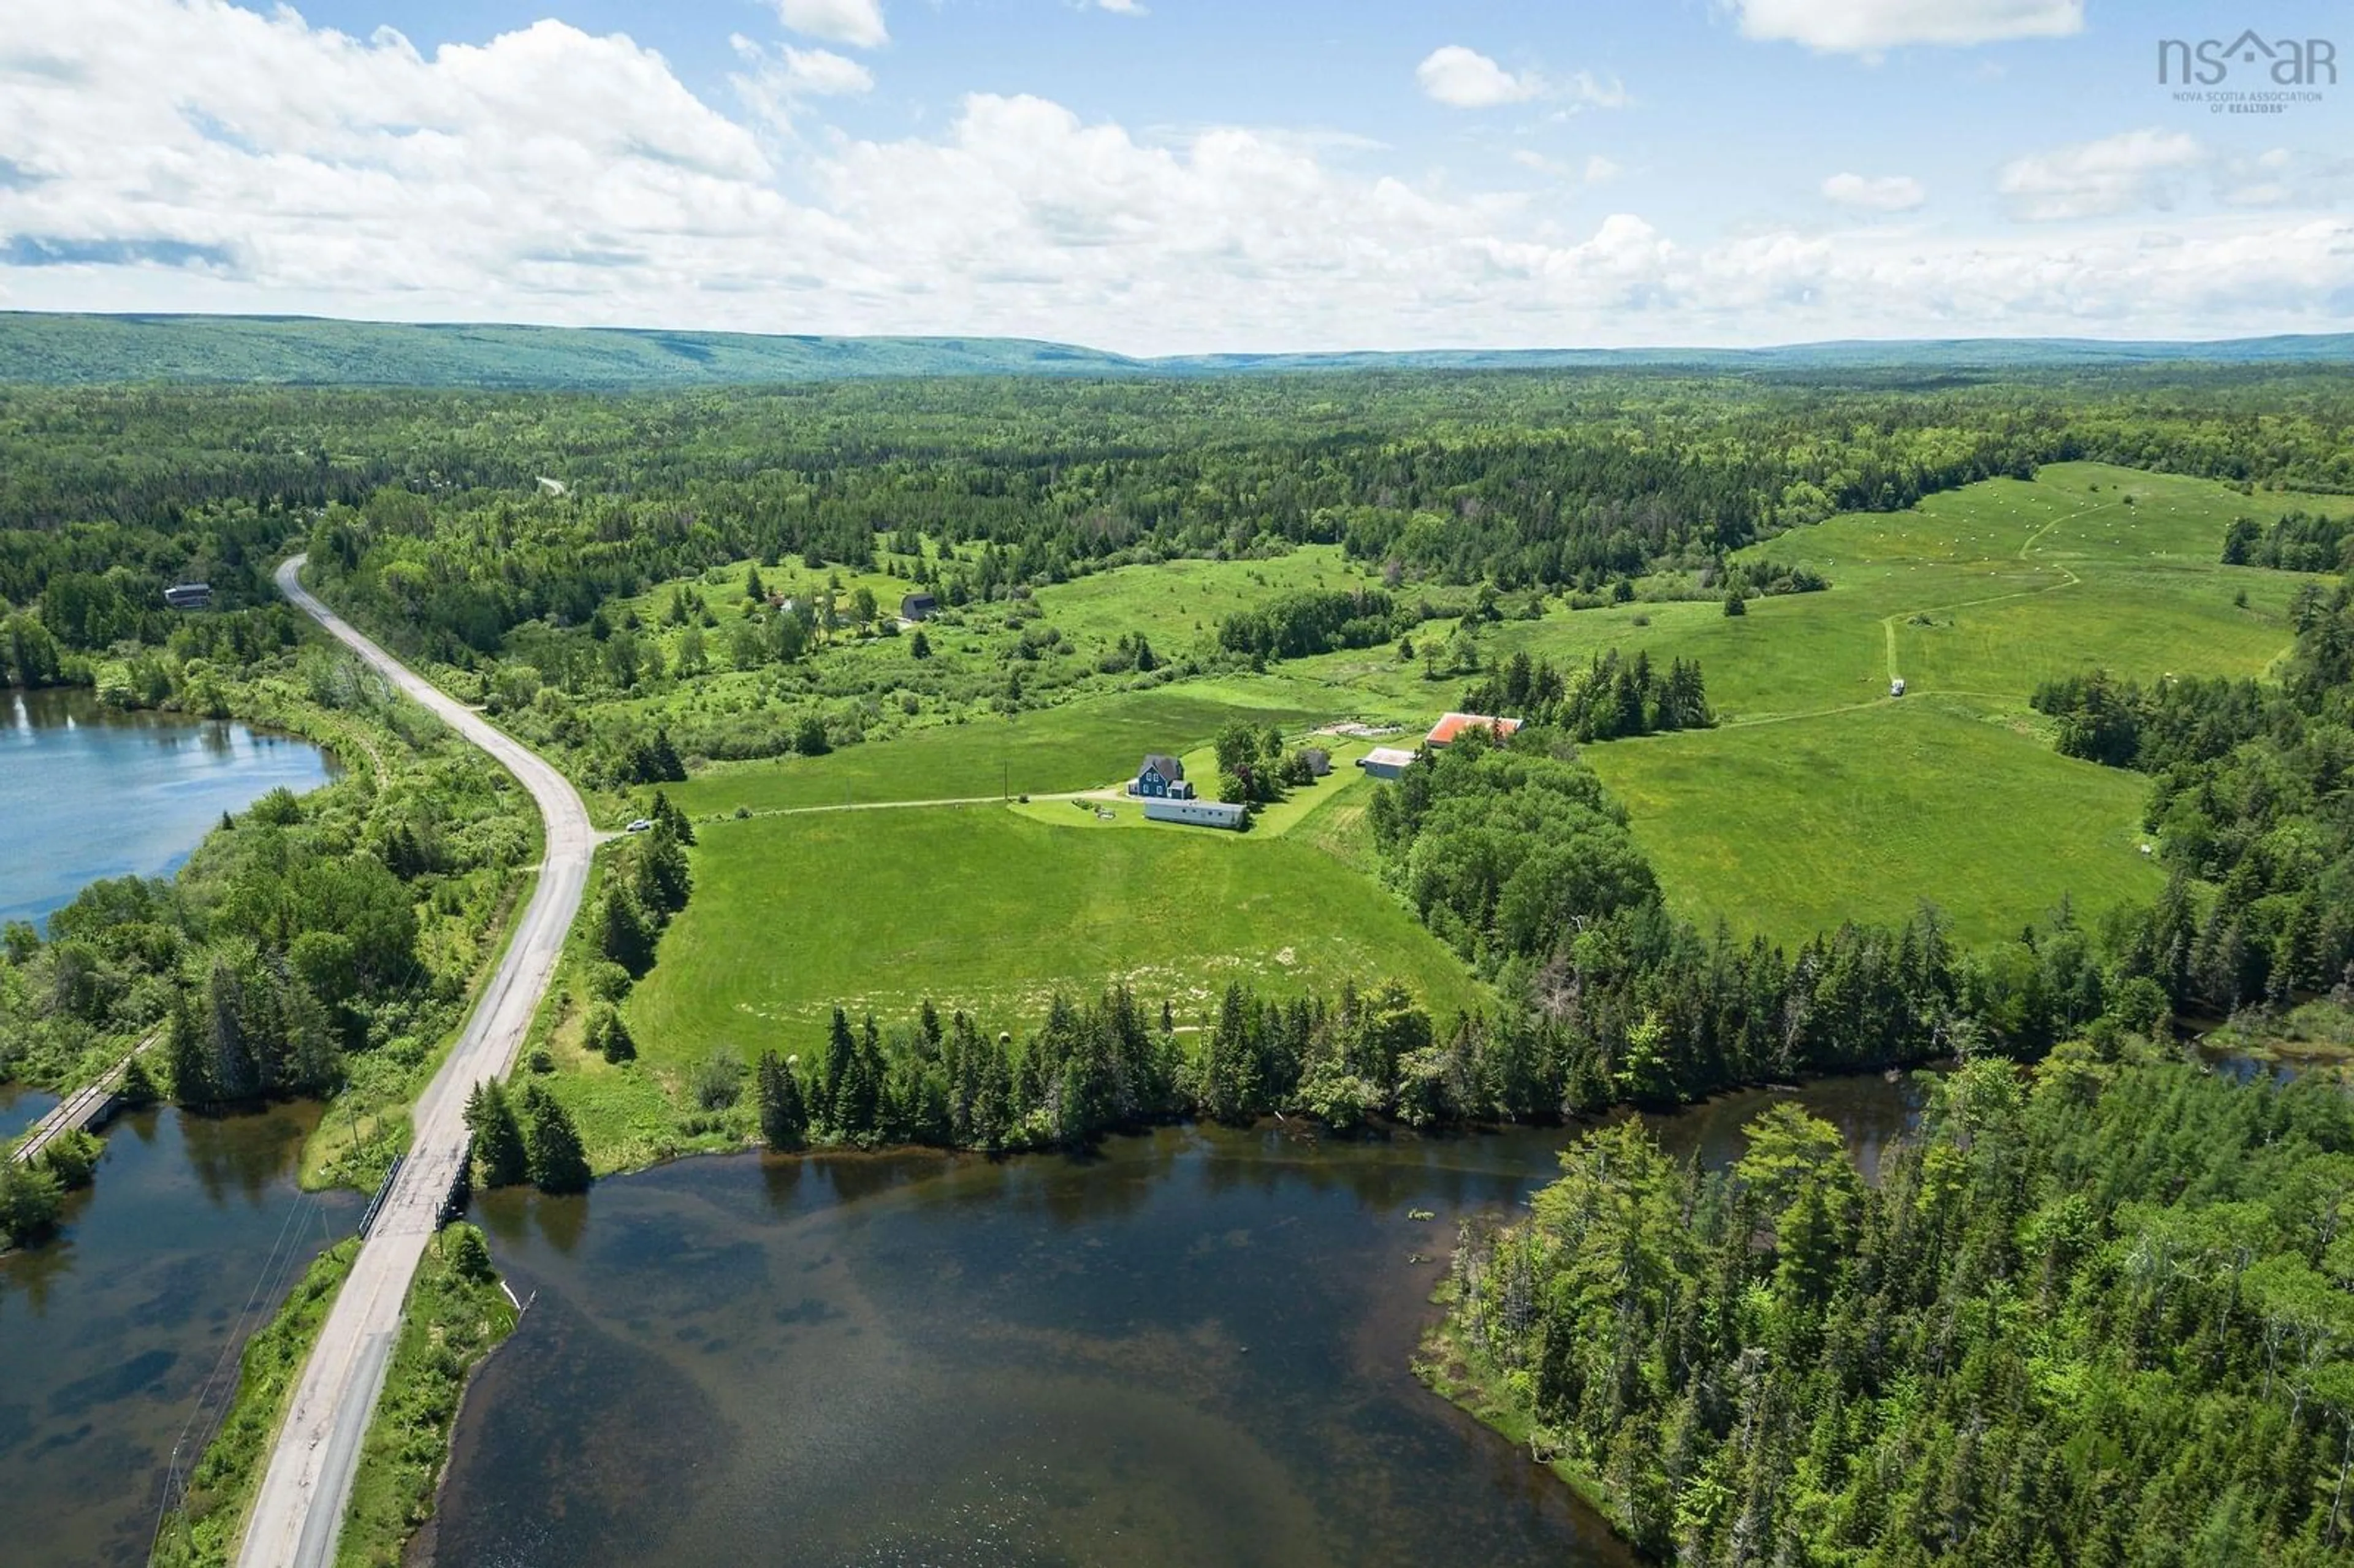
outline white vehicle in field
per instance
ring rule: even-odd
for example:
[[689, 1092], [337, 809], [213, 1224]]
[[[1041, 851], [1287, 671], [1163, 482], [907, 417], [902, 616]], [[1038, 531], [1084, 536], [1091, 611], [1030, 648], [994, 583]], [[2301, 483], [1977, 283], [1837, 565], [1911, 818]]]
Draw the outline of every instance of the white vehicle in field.
[[1892, 680], [1889, 694], [1891, 698], [1901, 698], [1905, 694], [1906, 683], [1903, 678]]
[[655, 825], [651, 819], [641, 818], [632, 821], [626, 824], [625, 832], [632, 834], [649, 832]]

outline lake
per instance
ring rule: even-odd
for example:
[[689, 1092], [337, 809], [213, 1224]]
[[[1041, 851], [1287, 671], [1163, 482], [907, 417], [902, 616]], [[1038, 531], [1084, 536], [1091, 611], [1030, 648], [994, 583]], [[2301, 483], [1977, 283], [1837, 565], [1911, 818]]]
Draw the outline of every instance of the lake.
[[69, 1198], [62, 1236], [44, 1246], [0, 1257], [0, 1495], [11, 1499], [3, 1559], [13, 1568], [91, 1568], [144, 1562], [173, 1447], [209, 1384], [217, 1406], [235, 1374], [235, 1350], [274, 1312], [287, 1287], [328, 1240], [352, 1232], [363, 1200], [345, 1192], [305, 1197], [295, 1185], [301, 1144], [320, 1114], [316, 1105], [216, 1117], [164, 1109], [127, 1115], [111, 1126], [95, 1186]]
[[239, 724], [107, 709], [84, 689], [61, 688], [30, 692], [0, 689], [0, 817], [10, 853], [0, 858], [0, 920], [42, 920], [94, 879], [135, 874], [159, 876], [177, 868], [225, 811], [239, 810], [277, 786], [304, 792], [329, 780], [334, 768], [323, 752], [301, 739], [259, 732]]
[[27, 1130], [59, 1102], [59, 1096], [19, 1084], [0, 1082], [0, 1142], [10, 1141]]
[[[1113, 1139], [1089, 1158], [938, 1156], [698, 1159], [601, 1184], [584, 1199], [500, 1192], [476, 1202], [502, 1266], [531, 1308], [474, 1385], [461, 1420], [431, 1560], [451, 1568], [742, 1563], [879, 1564], [1544, 1564], [1629, 1568], [1636, 1559], [1547, 1472], [1420, 1386], [1408, 1367], [1462, 1215], [1512, 1207], [1556, 1172], [1560, 1129], [1357, 1142], [1318, 1140], [1302, 1126], [1178, 1128]], [[1656, 1123], [1670, 1148], [1716, 1164], [1738, 1157], [1740, 1126], [1776, 1098], [1794, 1098], [1840, 1124], [1867, 1167], [1911, 1119], [1915, 1088], [1860, 1078], [1729, 1097]]]

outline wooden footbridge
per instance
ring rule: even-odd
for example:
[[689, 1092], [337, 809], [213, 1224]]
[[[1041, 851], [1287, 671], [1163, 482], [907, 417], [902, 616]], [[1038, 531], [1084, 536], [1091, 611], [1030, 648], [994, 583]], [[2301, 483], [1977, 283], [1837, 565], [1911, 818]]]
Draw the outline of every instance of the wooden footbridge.
[[133, 1059], [161, 1038], [160, 1029], [144, 1037], [133, 1050], [100, 1078], [66, 1098], [41, 1118], [10, 1152], [16, 1161], [28, 1164], [39, 1159], [58, 1139], [69, 1132], [83, 1131], [103, 1125], [120, 1106], [119, 1089]]

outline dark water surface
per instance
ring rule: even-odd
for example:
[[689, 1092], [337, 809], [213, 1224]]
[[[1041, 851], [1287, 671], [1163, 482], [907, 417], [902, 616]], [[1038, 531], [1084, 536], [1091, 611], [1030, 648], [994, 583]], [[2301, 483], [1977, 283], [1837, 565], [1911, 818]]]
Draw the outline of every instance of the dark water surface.
[[0, 1496], [8, 1499], [0, 1558], [10, 1568], [74, 1568], [144, 1563], [170, 1453], [209, 1377], [234, 1375], [234, 1347], [273, 1312], [286, 1287], [329, 1237], [350, 1232], [359, 1205], [348, 1193], [305, 1198], [294, 1186], [301, 1143], [319, 1114], [313, 1105], [203, 1118], [169, 1109], [126, 1116], [111, 1127], [95, 1187], [69, 1198], [64, 1234], [42, 1247], [0, 1257]]
[[28, 1129], [58, 1103], [58, 1097], [49, 1092], [17, 1084], [0, 1082], [0, 1143], [11, 1140]]
[[156, 876], [176, 868], [225, 811], [239, 810], [278, 786], [304, 791], [328, 781], [332, 766], [321, 750], [300, 739], [256, 732], [239, 725], [147, 713], [123, 714], [104, 708], [87, 690], [67, 689], [20, 692], [0, 688], [0, 822], [5, 822], [6, 853], [0, 856], [0, 920], [41, 920], [94, 879], [135, 874]]
[[[1561, 1131], [1319, 1144], [1285, 1127], [1240, 1132], [1188, 1128], [1115, 1139], [1095, 1159], [939, 1157], [699, 1159], [600, 1185], [585, 1200], [495, 1193], [477, 1205], [514, 1287], [536, 1300], [475, 1386], [461, 1417], [432, 1558], [446, 1568], [735, 1564], [1446, 1564], [1628, 1566], [1633, 1557], [1547, 1473], [1416, 1383], [1408, 1368], [1460, 1215], [1513, 1205], [1555, 1172]], [[1840, 1122], [1868, 1160], [1906, 1123], [1913, 1090], [1872, 1077], [1818, 1085], [1791, 1096]], [[1778, 1097], [1756, 1091], [1658, 1121], [1670, 1147], [1714, 1163], [1738, 1156], [1738, 1126]]]

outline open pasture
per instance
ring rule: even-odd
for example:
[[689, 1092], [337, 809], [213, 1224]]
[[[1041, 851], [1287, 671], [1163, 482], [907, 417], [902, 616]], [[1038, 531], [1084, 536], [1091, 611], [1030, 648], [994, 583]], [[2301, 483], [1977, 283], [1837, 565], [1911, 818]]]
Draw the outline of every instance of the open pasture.
[[1190, 751], [1234, 719], [1293, 728], [1323, 716], [1315, 690], [1280, 678], [1238, 678], [1090, 698], [1009, 716], [988, 714], [813, 758], [799, 756], [714, 767], [670, 790], [684, 810], [695, 815], [732, 813], [738, 806], [758, 811], [915, 800], [953, 800], [1096, 789], [1130, 776], [1147, 751]]
[[[1746, 617], [1726, 618], [1716, 606], [1654, 606], [1647, 641], [1655, 658], [1699, 656], [1725, 725], [1719, 729], [1588, 748], [1588, 758], [1628, 807], [1672, 898], [1686, 913], [1795, 941], [1845, 918], [1896, 918], [1932, 897], [1967, 941], [2009, 935], [2069, 893], [2087, 911], [2154, 893], [2163, 878], [2138, 847], [2146, 779], [2057, 757], [2027, 699], [2042, 680], [2095, 666], [2146, 681], [2174, 674], [2258, 675], [2289, 645], [2288, 604], [2304, 577], [2219, 564], [2223, 529], [2236, 514], [2266, 520], [2289, 508], [2346, 510], [2348, 499], [2241, 495], [2225, 486], [2088, 464], [2048, 467], [2034, 483], [1997, 480], [1930, 499], [1907, 514], [1848, 515], [1769, 541], [1758, 553], [1817, 567], [1835, 584], [1829, 592], [1754, 601]], [[1554, 620], [1526, 633], [1532, 650], [1556, 652]], [[1567, 618], [1627, 620], [1638, 607]], [[1907, 697], [1888, 699], [1889, 680], [1906, 679]]]
[[2086, 913], [2158, 893], [2165, 875], [2139, 849], [2137, 821], [2147, 781], [2141, 776], [2061, 757], [2041, 739], [1953, 709], [1939, 700], [1904, 701], [1804, 721], [1625, 741], [1589, 748], [1585, 756], [1632, 815], [1634, 829], [1677, 910], [1705, 925], [1721, 916], [1737, 931], [1794, 943], [1850, 920], [1889, 923], [1908, 917], [1924, 899], [1937, 905], [1965, 945], [2009, 938], [2068, 896]]
[[[2062, 464], [2030, 482], [1996, 480], [1934, 498], [1903, 514], [1844, 515], [1757, 546], [1755, 556], [1815, 566], [1834, 584], [1828, 592], [1756, 599], [1736, 619], [1713, 601], [1646, 602], [1493, 623], [1480, 634], [1489, 664], [1522, 652], [1575, 665], [1606, 647], [1700, 659], [1723, 724], [1717, 730], [1589, 747], [1589, 758], [1628, 807], [1679, 908], [1794, 941], [1848, 918], [1899, 918], [1929, 896], [1968, 940], [2009, 935], [2069, 894], [2087, 911], [2155, 890], [2158, 873], [2138, 849], [2144, 780], [2057, 758], [2026, 701], [2040, 681], [2097, 664], [2145, 681], [2169, 673], [2260, 674], [2289, 642], [2288, 604], [2305, 578], [2218, 562], [2223, 531], [2232, 517], [2354, 507], [2348, 499], [2239, 493], [2227, 486], [2089, 464]], [[1287, 662], [1266, 675], [1227, 674], [922, 729], [830, 755], [712, 768], [674, 793], [696, 815], [1088, 789], [1126, 778], [1146, 750], [1177, 751], [1214, 793], [1205, 746], [1220, 726], [1237, 718], [1297, 731], [1341, 715], [1389, 716], [1415, 727], [1459, 700], [1464, 678], [1427, 679], [1420, 662], [1382, 647]], [[1267, 593], [1365, 579], [1331, 549], [1305, 549], [1277, 560], [1141, 566], [1040, 589], [1037, 608], [1082, 648], [1138, 630], [1160, 646], [1208, 631], [1221, 616]], [[1250, 838], [1255, 854], [1296, 825], [1295, 843], [1362, 859], [1362, 787], [1336, 778], [1275, 810]], [[917, 870], [892, 861], [923, 837], [890, 813], [854, 813], [825, 828], [864, 843], [859, 863], [885, 885]], [[1028, 827], [1054, 832], [1058, 855], [1112, 840], [1193, 843], [1187, 831], [1103, 833], [1076, 809], [1042, 802]], [[957, 973], [956, 939], [904, 958], [928, 977]], [[1214, 922], [1193, 933], [1200, 953], [1230, 954]], [[804, 937], [829, 953], [849, 939], [819, 928]], [[941, 843], [938, 864], [963, 867], [966, 852]], [[1114, 964], [1078, 964], [1069, 974], [1127, 972]], [[1170, 851], [1185, 862], [1235, 844]], [[1452, 631], [1444, 620], [1416, 630], [1416, 639]], [[1900, 703], [1887, 694], [1896, 674], [1911, 690]]]
[[[1994, 479], [1928, 499], [1903, 514], [1850, 514], [1784, 534], [1744, 553], [1745, 557], [1813, 566], [1834, 585], [1826, 592], [1752, 599], [1744, 617], [1726, 617], [1717, 600], [1633, 603], [1493, 624], [1481, 633], [1482, 658], [1491, 664], [1521, 652], [1577, 666], [1606, 649], [1700, 660], [1713, 705], [1729, 724], [1781, 720], [1885, 700], [1890, 681], [1901, 674], [1915, 693], [1946, 693], [1996, 715], [2020, 713], [2041, 680], [2097, 666], [2146, 681], [2171, 673], [2257, 675], [2291, 641], [2286, 611], [2303, 577], [2219, 564], [2223, 531], [2234, 515], [2267, 522], [2285, 510], [2354, 512], [2354, 498], [2241, 493], [2221, 484], [2081, 462], [2049, 466], [2032, 482]], [[1285, 671], [1368, 700], [1447, 707], [1464, 682], [1428, 683], [1418, 666], [1385, 649], [1347, 652], [1291, 663]], [[1445, 637], [1453, 626], [1437, 623], [1416, 634]]]
[[1048, 624], [1059, 629], [1087, 656], [1109, 652], [1124, 635], [1143, 635], [1161, 660], [1214, 647], [1219, 622], [1231, 614], [1286, 594], [1322, 589], [1345, 590], [1378, 588], [1377, 580], [1349, 561], [1336, 546], [1305, 546], [1271, 558], [1214, 561], [1184, 559], [1127, 567], [1038, 588], [1032, 599]]
[[704, 1060], [714, 1049], [807, 1051], [821, 1042], [829, 1009], [837, 1003], [888, 1020], [909, 1014], [925, 997], [970, 1010], [992, 1029], [1034, 1023], [1056, 990], [1085, 997], [1124, 977], [1150, 1007], [1169, 999], [1190, 1023], [1234, 980], [1279, 993], [1395, 979], [1424, 996], [1439, 1016], [1476, 1002], [1479, 990], [1460, 963], [1380, 887], [1304, 842], [1204, 830], [1097, 832], [985, 806], [819, 813], [711, 823], [694, 852], [696, 895], [663, 940], [659, 963], [630, 997], [627, 1016], [649, 1065], [658, 1071]]

